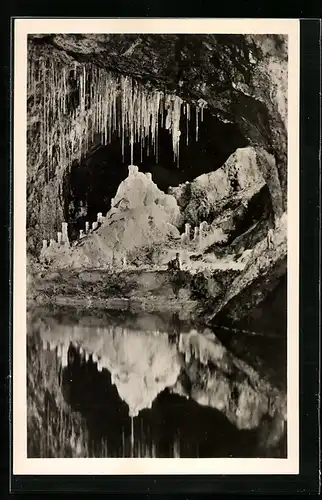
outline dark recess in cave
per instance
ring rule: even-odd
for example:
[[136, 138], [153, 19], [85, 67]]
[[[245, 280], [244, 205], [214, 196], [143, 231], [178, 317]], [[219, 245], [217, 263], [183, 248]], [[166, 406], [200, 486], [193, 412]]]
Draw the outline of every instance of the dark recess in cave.
[[[232, 330], [222, 329], [216, 326], [215, 330], [217, 336], [224, 345], [237, 356], [241, 356], [257, 369], [266, 377], [269, 372], [272, 380], [276, 386], [284, 390], [287, 383], [287, 364], [286, 355], [287, 333], [287, 273], [285, 272], [277, 281], [276, 285], [273, 291], [269, 293], [265, 299], [252, 309], [244, 319], [232, 323], [226, 318], [224, 313], [219, 313], [216, 319], [216, 325], [225, 325], [239, 330], [239, 334]], [[257, 332], [257, 335], [247, 334], [242, 333], [243, 330], [251, 332]], [[255, 363], [255, 359], [259, 360], [259, 365]]]
[[[161, 190], [166, 192], [170, 186], [176, 186], [186, 181], [191, 181], [201, 174], [214, 171], [222, 166], [227, 159], [237, 148], [246, 147], [248, 143], [235, 124], [225, 124], [218, 120], [205, 109], [202, 123], [199, 115], [199, 124], [198, 141], [196, 140], [195, 111], [191, 108], [191, 116], [189, 124], [188, 141], [187, 145], [187, 127], [185, 115], [181, 117], [180, 127], [181, 131], [179, 163], [174, 159], [171, 135], [165, 128], [159, 127], [158, 154], [158, 160], [150, 147], [150, 153], [145, 149], [141, 157], [141, 144], [135, 144], [133, 163], [138, 166], [140, 171], [152, 173], [152, 178]], [[110, 208], [111, 198], [115, 196], [118, 186], [128, 176], [128, 167], [131, 163], [130, 146], [125, 144], [123, 161], [122, 154], [122, 147], [120, 138], [114, 136], [109, 145], [98, 147], [91, 151], [78, 164], [75, 161], [65, 179], [65, 217], [71, 225], [71, 237], [76, 237], [79, 230], [84, 227], [84, 220], [95, 221], [98, 212], [106, 213]]]

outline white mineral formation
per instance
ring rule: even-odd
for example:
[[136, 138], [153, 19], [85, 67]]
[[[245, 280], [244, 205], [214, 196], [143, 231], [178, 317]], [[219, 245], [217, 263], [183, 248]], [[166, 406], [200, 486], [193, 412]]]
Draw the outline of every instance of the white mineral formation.
[[120, 184], [113, 200], [113, 206], [107, 214], [99, 228], [87, 240], [82, 248], [76, 249], [75, 255], [79, 252], [78, 262], [84, 262], [84, 254], [96, 264], [101, 261], [105, 264], [119, 261], [119, 265], [122, 266], [123, 257], [127, 256], [127, 261], [131, 262], [131, 255], [138, 255], [141, 249], [149, 247], [153, 248], [157, 243], [164, 244], [168, 237], [173, 237], [177, 231], [176, 225], [180, 224], [181, 216], [180, 210], [174, 197], [161, 191], [153, 181], [143, 173], [138, 171], [136, 166], [130, 164], [128, 177]]
[[188, 242], [190, 239], [190, 232], [191, 228], [190, 224], [186, 223], [185, 226], [185, 232], [187, 239]]

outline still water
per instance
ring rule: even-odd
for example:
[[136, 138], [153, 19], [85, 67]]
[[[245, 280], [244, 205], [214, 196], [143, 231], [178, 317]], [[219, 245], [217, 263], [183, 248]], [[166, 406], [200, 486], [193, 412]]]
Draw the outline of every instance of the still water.
[[160, 457], [286, 457], [286, 394], [257, 366], [228, 349], [220, 335], [209, 329], [183, 322], [175, 315], [171, 317], [147, 314], [138, 315], [109, 311], [78, 310], [47, 307], [33, 311], [29, 318], [27, 350], [28, 408], [28, 456]]

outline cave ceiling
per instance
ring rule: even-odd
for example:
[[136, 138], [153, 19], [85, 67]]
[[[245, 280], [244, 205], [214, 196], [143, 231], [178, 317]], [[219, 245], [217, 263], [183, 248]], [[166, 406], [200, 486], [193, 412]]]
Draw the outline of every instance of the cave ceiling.
[[109, 34], [53, 34], [32, 36], [29, 41], [40, 51], [50, 50], [53, 57], [73, 59], [81, 63], [90, 63], [106, 70], [130, 76], [148, 86], [174, 93], [188, 102], [196, 103], [201, 99], [205, 101], [213, 114], [224, 121], [238, 124], [245, 136], [253, 144], [259, 144], [269, 150], [279, 153], [283, 146], [274, 133], [274, 128], [284, 129], [285, 125], [274, 107], [271, 97], [271, 85], [276, 86], [269, 73], [269, 63], [273, 60], [285, 62], [287, 58], [285, 40], [281, 36], [210, 35], [201, 35]]

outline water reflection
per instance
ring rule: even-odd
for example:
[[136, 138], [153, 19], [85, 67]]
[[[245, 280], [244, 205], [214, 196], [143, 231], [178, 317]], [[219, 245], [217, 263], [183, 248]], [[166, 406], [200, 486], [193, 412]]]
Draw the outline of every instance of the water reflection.
[[209, 329], [196, 330], [190, 325], [180, 323], [178, 318], [169, 319], [150, 315], [124, 316], [109, 314], [101, 318], [91, 314], [72, 318], [70, 314], [65, 317], [60, 312], [44, 315], [43, 311], [35, 315], [29, 325], [30, 337], [35, 342], [37, 330], [41, 352], [51, 352], [62, 368], [60, 381], [62, 393], [72, 412], [78, 412], [84, 417], [88, 434], [88, 456], [146, 457], [229, 457], [280, 456], [284, 454], [286, 408], [285, 395], [266, 381], [249, 365], [229, 352]]

